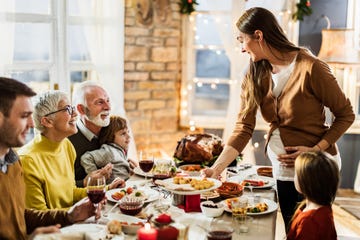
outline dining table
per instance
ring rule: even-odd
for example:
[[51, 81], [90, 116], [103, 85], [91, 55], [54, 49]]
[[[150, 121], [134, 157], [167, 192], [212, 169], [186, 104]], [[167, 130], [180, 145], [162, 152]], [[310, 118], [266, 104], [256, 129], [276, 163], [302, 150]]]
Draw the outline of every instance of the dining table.
[[[181, 226], [186, 228], [186, 236], [178, 239], [199, 240], [206, 240], [206, 230], [210, 230], [214, 221], [227, 223], [235, 229], [232, 235], [233, 240], [241, 239], [242, 240], [274, 240], [275, 236], [277, 209], [277, 198], [275, 180], [267, 188], [255, 188], [252, 192], [248, 189], [244, 188], [242, 196], [252, 197], [257, 196], [261, 198], [267, 199], [276, 203], [276, 207], [272, 211], [265, 214], [257, 214], [251, 215], [248, 221], [248, 228], [247, 232], [239, 232], [234, 225], [231, 211], [225, 211], [221, 216], [214, 218], [208, 217], [203, 213], [198, 211], [194, 212], [188, 212], [174, 204], [174, 193], [163, 188], [155, 187], [151, 180], [144, 180], [144, 176], [137, 174], [133, 174], [126, 182], [126, 188], [128, 187], [145, 189], [150, 188], [158, 190], [158, 195], [145, 204], [141, 213], [143, 217], [153, 213], [155, 215], [160, 213], [155, 206], [167, 206], [166, 213], [170, 215], [173, 221], [172, 225], [175, 227]], [[100, 230], [105, 230], [100, 227], [105, 227], [108, 222], [113, 219], [121, 218], [122, 220], [133, 217], [122, 214], [119, 207], [112, 208], [117, 203], [109, 200], [102, 210], [102, 216], [92, 228], [93, 231], [97, 225]], [[256, 175], [256, 169], [260, 166], [251, 166], [245, 169], [240, 168], [231, 174], [227, 176], [227, 181], [239, 182], [247, 177]], [[133, 240], [137, 239], [137, 235], [127, 234], [121, 234], [121, 236], [114, 236], [113, 240]], [[97, 233], [92, 234], [87, 231], [87, 239], [101, 239]], [[78, 223], [69, 227], [73, 229], [81, 228], [83, 223]], [[85, 221], [85, 224], [94, 224], [94, 217]], [[224, 201], [222, 198], [216, 198], [214, 202]], [[63, 231], [70, 235], [72, 231]], [[204, 200], [213, 200], [211, 199], [201, 199]], [[108, 212], [112, 209], [111, 213]]]

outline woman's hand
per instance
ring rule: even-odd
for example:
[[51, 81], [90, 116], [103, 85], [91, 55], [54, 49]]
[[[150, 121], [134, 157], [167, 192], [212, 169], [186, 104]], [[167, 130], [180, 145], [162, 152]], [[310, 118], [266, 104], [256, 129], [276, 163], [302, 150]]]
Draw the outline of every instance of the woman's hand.
[[118, 177], [114, 179], [109, 185], [109, 190], [112, 189], [125, 187], [125, 181], [122, 179]]
[[304, 152], [314, 151], [318, 150], [313, 147], [299, 146], [293, 146], [289, 147], [285, 147], [286, 154], [282, 154], [278, 155], [278, 160], [283, 164], [288, 167], [294, 167], [295, 160], [297, 156]]
[[103, 176], [106, 178], [104, 179], [109, 179], [112, 173], [113, 164], [109, 163], [102, 168], [94, 171], [88, 174], [83, 181], [84, 186], [87, 186], [87, 182], [89, 177], [94, 178], [99, 178]]
[[73, 205], [68, 211], [68, 220], [72, 223], [77, 223], [75, 222], [83, 221], [95, 215], [95, 218], [98, 219], [101, 217], [101, 211], [104, 201], [101, 201], [98, 205], [98, 209], [95, 208], [93, 203], [87, 198], [84, 198], [78, 202]]
[[215, 172], [213, 169], [209, 168], [204, 168], [206, 169], [201, 170], [201, 176], [208, 177], [212, 177]]

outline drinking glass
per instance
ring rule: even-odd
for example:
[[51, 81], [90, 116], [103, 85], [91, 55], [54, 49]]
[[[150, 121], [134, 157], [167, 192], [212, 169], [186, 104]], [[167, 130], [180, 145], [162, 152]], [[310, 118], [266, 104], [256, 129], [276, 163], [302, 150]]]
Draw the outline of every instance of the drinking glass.
[[231, 204], [232, 215], [234, 227], [237, 231], [237, 233], [244, 233], [248, 232], [248, 224], [247, 220], [248, 220], [247, 214], [248, 200], [246, 197], [241, 197], [236, 200], [237, 201], [232, 201]]
[[[100, 176], [102, 177], [89, 177], [87, 183], [87, 193], [88, 197], [93, 204], [97, 211], [99, 210], [98, 208], [98, 204], [104, 199], [106, 190], [106, 180], [104, 176]], [[96, 223], [96, 218], [95, 221]]]
[[150, 172], [152, 169], [154, 165], [154, 158], [152, 154], [148, 154], [142, 151], [141, 150], [140, 155], [139, 165], [141, 169], [145, 174], [145, 180], [147, 180], [148, 172]]
[[232, 235], [234, 231], [233, 227], [227, 223], [221, 220], [213, 220], [211, 223], [210, 228], [211, 229], [207, 231], [207, 240], [230, 240], [232, 239]]

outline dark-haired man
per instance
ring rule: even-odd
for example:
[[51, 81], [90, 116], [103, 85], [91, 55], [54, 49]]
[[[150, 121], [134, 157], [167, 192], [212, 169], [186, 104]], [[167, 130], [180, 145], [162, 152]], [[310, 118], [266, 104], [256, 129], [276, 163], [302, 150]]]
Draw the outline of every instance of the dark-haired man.
[[[18, 156], [12, 148], [23, 146], [29, 129], [33, 127], [34, 123], [32, 117], [33, 107], [30, 99], [37, 94], [26, 85], [13, 79], [0, 77], [0, 190], [1, 194], [0, 203], [0, 239], [27, 239], [27, 233], [33, 232], [30, 238], [39, 233], [46, 233], [59, 231], [59, 227], [71, 224], [75, 222], [84, 220], [95, 214], [95, 209], [90, 201], [83, 200], [74, 205], [69, 211], [56, 210], [44, 211], [40, 211], [29, 209], [25, 209], [25, 186], [22, 168], [20, 164]], [[47, 227], [37, 228], [40, 226], [49, 226]]]

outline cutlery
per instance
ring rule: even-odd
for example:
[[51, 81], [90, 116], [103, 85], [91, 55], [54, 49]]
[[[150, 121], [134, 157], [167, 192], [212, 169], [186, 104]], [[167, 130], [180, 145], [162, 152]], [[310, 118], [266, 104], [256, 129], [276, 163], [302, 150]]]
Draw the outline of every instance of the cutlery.
[[116, 202], [116, 203], [111, 209], [104, 213], [103, 214], [104, 217], [107, 217], [109, 213], [111, 213], [120, 203], [120, 201]]

